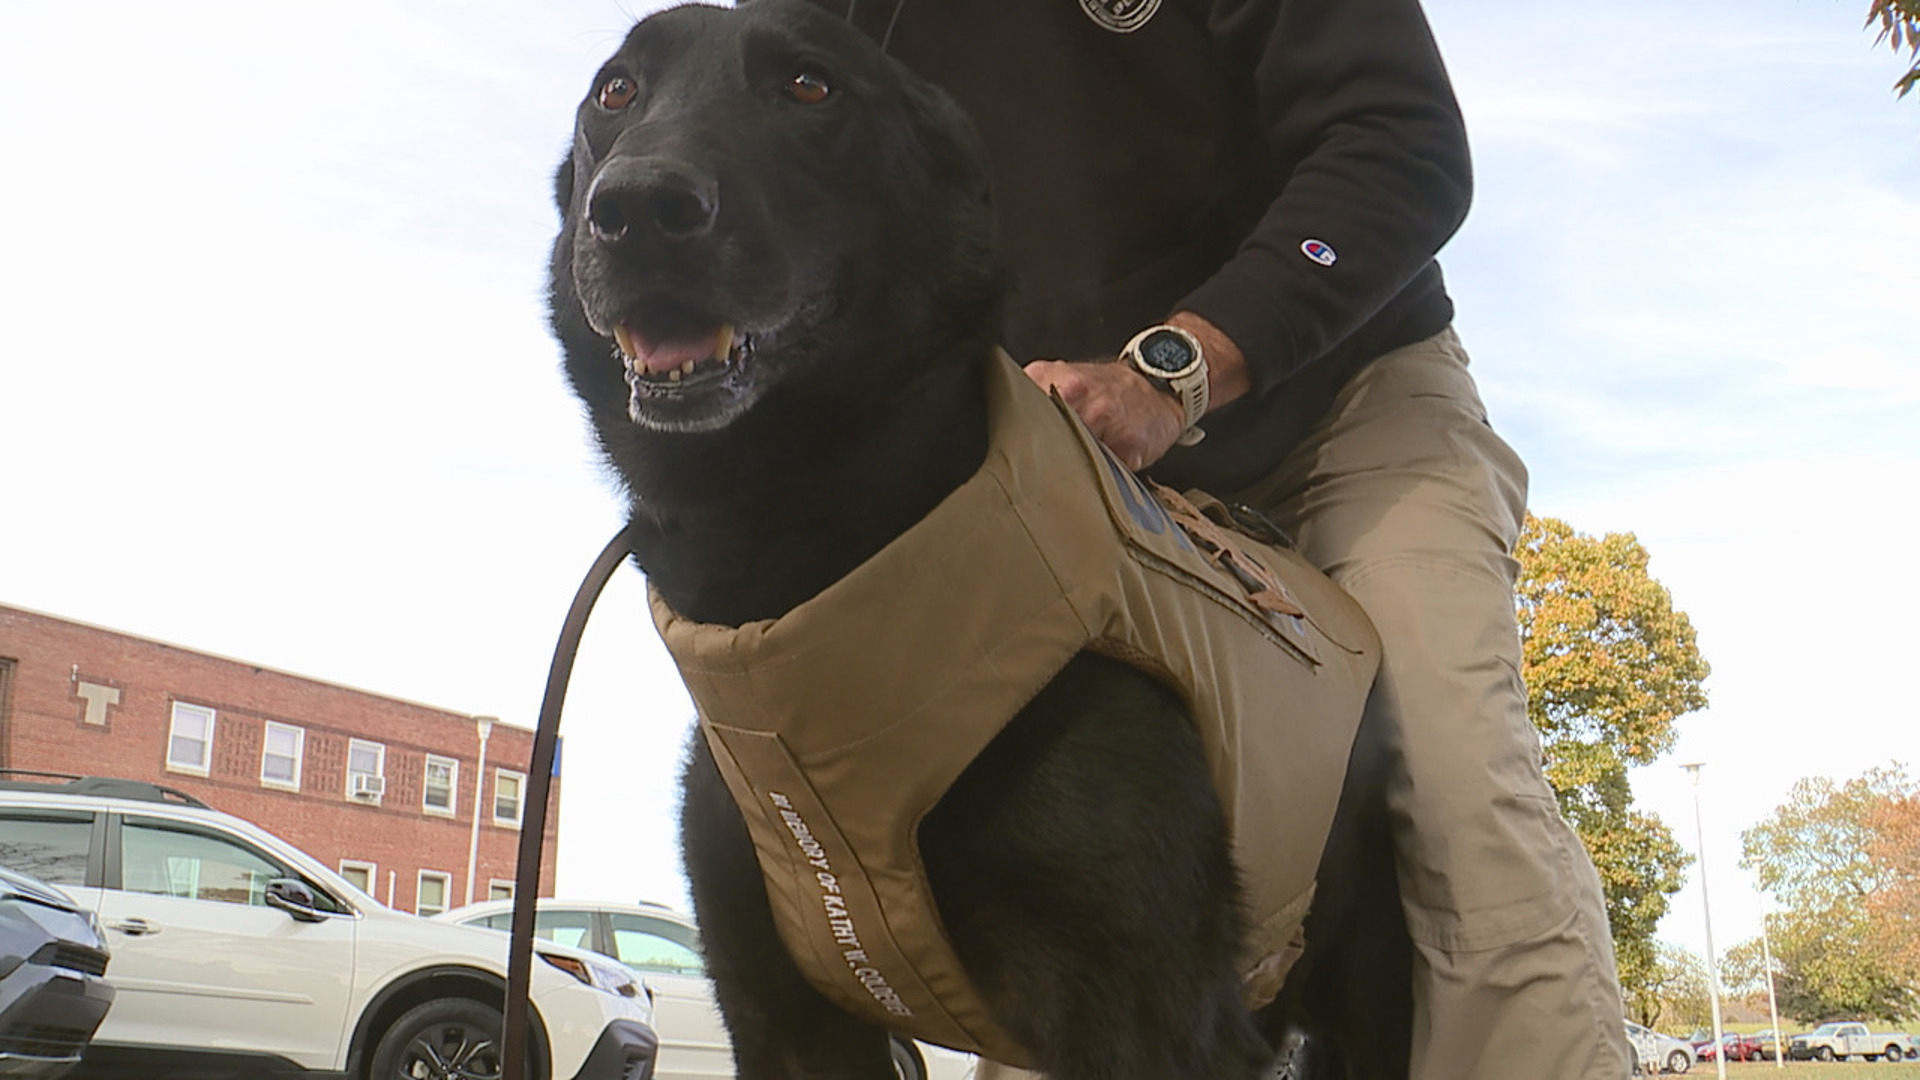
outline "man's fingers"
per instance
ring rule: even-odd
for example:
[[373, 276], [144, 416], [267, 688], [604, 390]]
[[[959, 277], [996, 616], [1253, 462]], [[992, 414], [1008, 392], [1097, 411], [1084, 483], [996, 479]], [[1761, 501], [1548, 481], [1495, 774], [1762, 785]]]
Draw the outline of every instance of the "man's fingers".
[[1087, 394], [1087, 381], [1077, 369], [1082, 366], [1059, 361], [1041, 360], [1029, 364], [1023, 369], [1032, 380], [1043, 388], [1056, 392], [1070, 405], [1075, 405], [1084, 400]]
[[1116, 363], [1073, 363], [1041, 359], [1027, 364], [1024, 370], [1037, 385], [1055, 392], [1079, 417], [1092, 435], [1114, 452], [1126, 467], [1137, 472], [1158, 460], [1178, 436], [1182, 422], [1178, 402], [1123, 365]]

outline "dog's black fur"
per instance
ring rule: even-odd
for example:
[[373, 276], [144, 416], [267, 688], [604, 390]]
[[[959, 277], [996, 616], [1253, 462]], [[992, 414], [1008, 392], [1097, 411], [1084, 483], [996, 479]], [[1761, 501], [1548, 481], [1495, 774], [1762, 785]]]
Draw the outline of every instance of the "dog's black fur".
[[[960, 110], [837, 19], [797, 0], [758, 0], [737, 10], [678, 7], [642, 22], [595, 78], [556, 184], [564, 225], [552, 251], [552, 316], [570, 377], [630, 498], [638, 562], [675, 610], [697, 621], [732, 625], [780, 615], [841, 577], [922, 516], [980, 465], [986, 444], [980, 364], [994, 344], [1007, 280], [992, 248], [993, 218], [982, 151]], [[1063, 1080], [1254, 1077], [1271, 1064], [1282, 1030], [1296, 1024], [1319, 1035], [1327, 1074], [1406, 1075], [1407, 957], [1369, 754], [1360, 753], [1324, 867], [1308, 953], [1279, 1002], [1254, 1016], [1243, 1009], [1235, 964], [1244, 928], [1226, 828], [1194, 728], [1176, 697], [1136, 669], [1089, 654], [1076, 658], [971, 766], [922, 826], [919, 843], [953, 947], [1000, 1022], [1050, 1075]], [[840, 1011], [804, 980], [778, 939], [745, 826], [700, 737], [693, 737], [684, 776], [683, 849], [711, 972], [744, 1080], [789, 1077], [891, 1077], [886, 1035]], [[748, 343], [677, 382], [625, 368], [610, 339], [621, 326], [639, 351], [692, 356], [726, 322]], [[935, 617], [932, 612], [872, 613], [875, 619]]]

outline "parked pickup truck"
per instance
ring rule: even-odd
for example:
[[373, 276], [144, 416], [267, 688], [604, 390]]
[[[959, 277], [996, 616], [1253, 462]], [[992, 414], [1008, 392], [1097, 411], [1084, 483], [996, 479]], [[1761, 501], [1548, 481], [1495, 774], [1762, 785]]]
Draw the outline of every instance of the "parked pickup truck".
[[1823, 1061], [1840, 1060], [1857, 1055], [1869, 1060], [1879, 1060], [1884, 1054], [1889, 1061], [1901, 1061], [1910, 1042], [1907, 1033], [1873, 1033], [1863, 1022], [1831, 1022], [1820, 1025], [1811, 1033], [1793, 1036], [1788, 1053], [1795, 1060], [1816, 1059]]

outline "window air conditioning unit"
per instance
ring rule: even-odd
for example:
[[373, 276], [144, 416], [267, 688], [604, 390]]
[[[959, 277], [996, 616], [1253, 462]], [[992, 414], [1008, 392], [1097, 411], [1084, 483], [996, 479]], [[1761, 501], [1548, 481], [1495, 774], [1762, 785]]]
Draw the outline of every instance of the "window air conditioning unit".
[[384, 793], [385, 782], [384, 776], [371, 774], [355, 773], [350, 776], [349, 795], [358, 798], [380, 798]]

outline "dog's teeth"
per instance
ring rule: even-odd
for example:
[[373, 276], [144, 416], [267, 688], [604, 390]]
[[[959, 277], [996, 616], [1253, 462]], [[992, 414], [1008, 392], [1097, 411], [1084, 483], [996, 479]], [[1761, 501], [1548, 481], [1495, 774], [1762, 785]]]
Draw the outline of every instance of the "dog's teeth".
[[713, 358], [724, 364], [729, 360], [735, 334], [734, 327], [730, 324], [721, 324], [716, 337]]
[[668, 381], [677, 383], [681, 381], [684, 375], [690, 373], [691, 365], [687, 365], [680, 368], [671, 370], [668, 374]]
[[673, 373], [676, 379], [683, 376], [690, 376], [694, 374], [696, 362], [692, 361], [688, 361]]
[[632, 331], [623, 323], [615, 325], [614, 332], [617, 345], [624, 358], [631, 359], [638, 355]]

